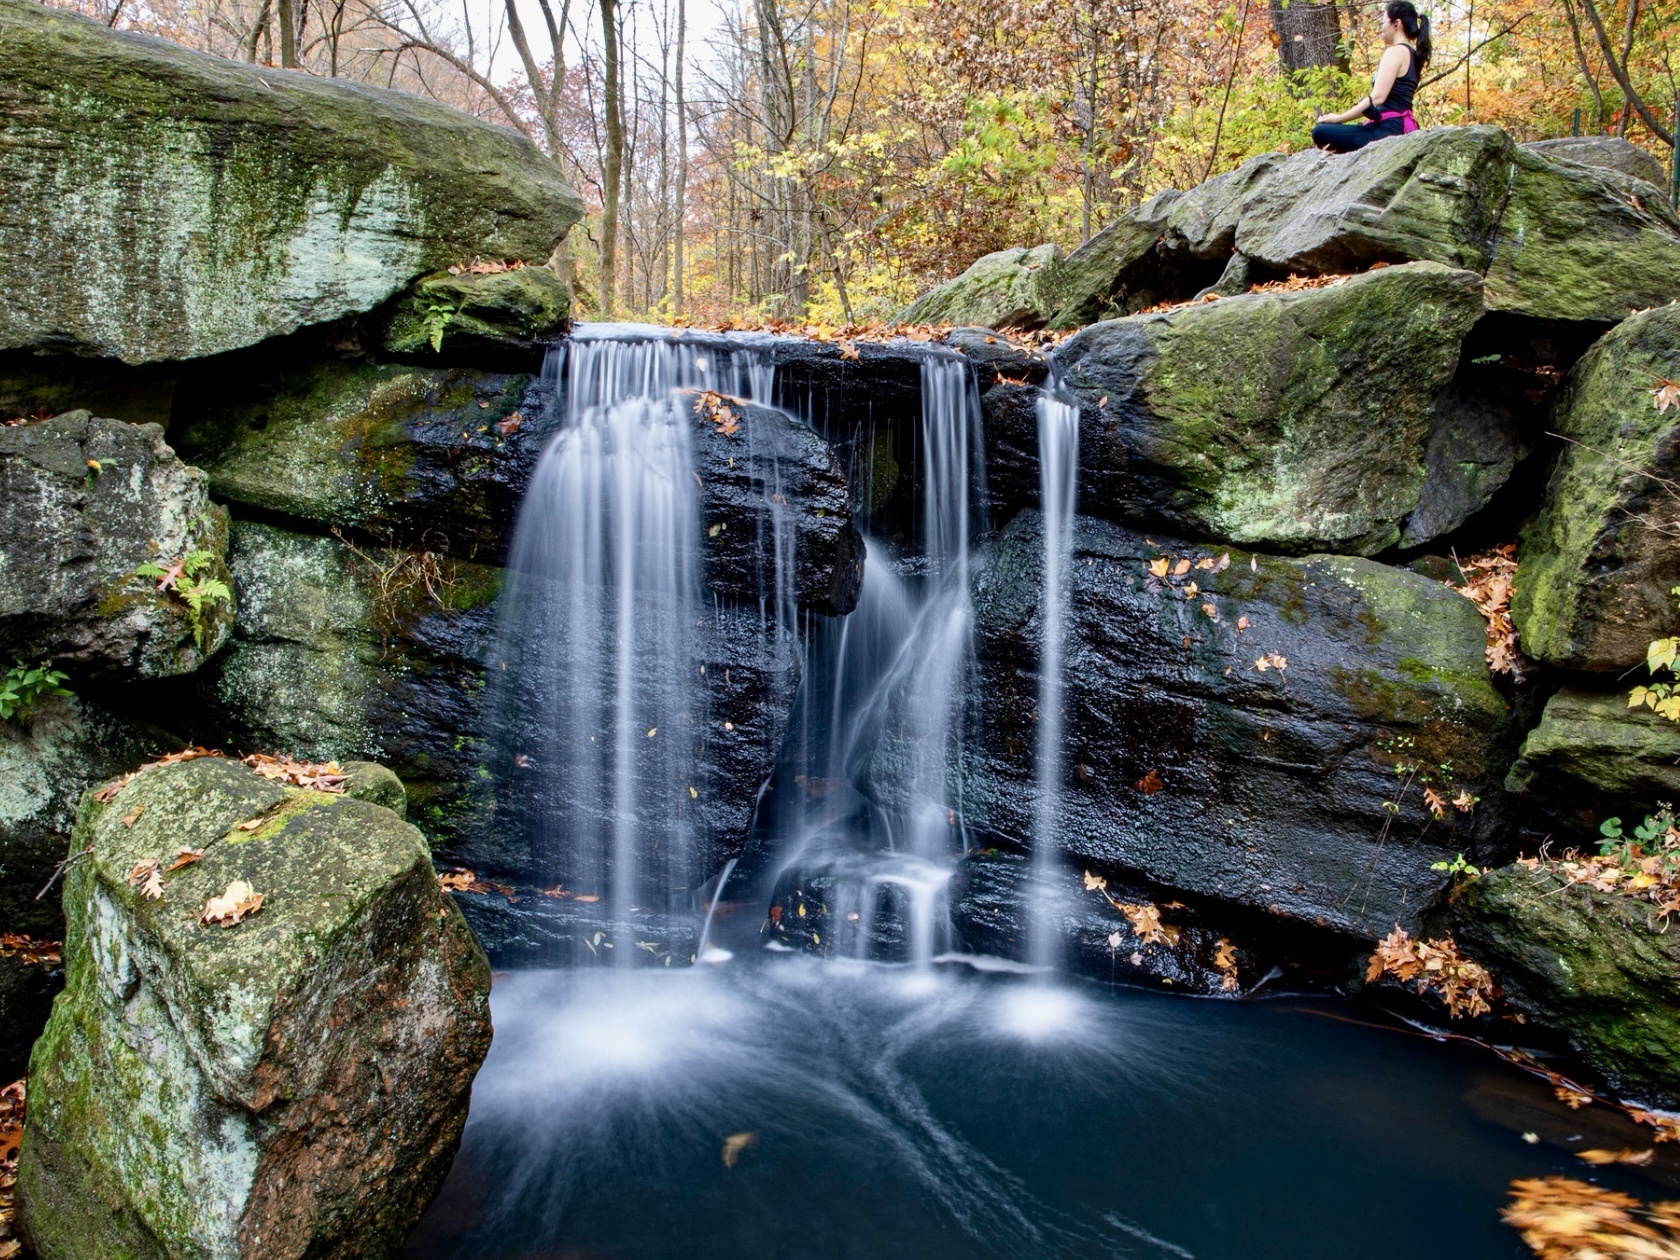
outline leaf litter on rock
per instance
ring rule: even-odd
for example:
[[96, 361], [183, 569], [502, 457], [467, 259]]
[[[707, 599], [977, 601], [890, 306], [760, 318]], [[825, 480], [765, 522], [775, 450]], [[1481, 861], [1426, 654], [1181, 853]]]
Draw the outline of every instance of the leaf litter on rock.
[[235, 879], [228, 884], [223, 894], [209, 898], [200, 917], [201, 925], [218, 925], [224, 928], [230, 928], [240, 923], [243, 919], [260, 911], [264, 901], [264, 895], [254, 890], [246, 881]]
[[14, 1202], [18, 1156], [26, 1110], [26, 1081], [18, 1080], [0, 1089], [0, 1260], [11, 1260], [21, 1254], [21, 1244], [15, 1237], [15, 1207]]

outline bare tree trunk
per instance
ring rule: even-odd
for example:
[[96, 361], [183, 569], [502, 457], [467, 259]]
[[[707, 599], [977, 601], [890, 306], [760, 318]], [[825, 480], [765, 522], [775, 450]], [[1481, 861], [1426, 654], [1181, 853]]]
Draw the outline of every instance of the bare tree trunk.
[[677, 169], [674, 202], [672, 315], [681, 317], [684, 301], [685, 231], [687, 177], [687, 126], [684, 90], [684, 65], [686, 26], [686, 0], [678, 0], [678, 7], [674, 94], [677, 119], [676, 141], [677, 151]]
[[616, 0], [599, 0], [603, 31], [604, 61], [604, 113], [605, 147], [602, 166], [603, 209], [600, 255], [600, 293], [603, 319], [611, 319], [615, 310], [618, 220], [620, 203], [624, 135], [620, 104], [619, 65], [619, 35], [617, 23]]
[[280, 54], [281, 65], [286, 68], [297, 68], [299, 64], [297, 55], [298, 31], [296, 0], [277, 0], [279, 22]]
[[248, 44], [246, 50], [246, 61], [256, 63], [259, 42], [269, 26], [271, 10], [271, 0], [264, 0], [261, 9], [248, 37]]
[[1334, 4], [1309, 3], [1299, 0], [1287, 4], [1280, 0], [1270, 0], [1269, 9], [1273, 28], [1279, 40], [1278, 49], [1280, 60], [1286, 70], [1293, 72], [1315, 67], [1336, 66], [1346, 70], [1348, 66], [1338, 11]]

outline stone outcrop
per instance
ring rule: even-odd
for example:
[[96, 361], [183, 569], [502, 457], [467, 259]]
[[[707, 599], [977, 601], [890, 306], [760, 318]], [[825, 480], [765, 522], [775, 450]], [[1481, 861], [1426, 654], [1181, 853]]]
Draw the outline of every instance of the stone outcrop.
[[[1064, 672], [1066, 745], [1056, 842], [1066, 859], [1101, 871], [1138, 872], [1167, 887], [1368, 937], [1413, 924], [1445, 884], [1430, 864], [1491, 846], [1500, 835], [1508, 709], [1486, 673], [1483, 621], [1465, 597], [1417, 574], [1357, 558], [1324, 556], [1290, 559], [1187, 544], [1080, 517], [1073, 535]], [[1008, 845], [1035, 843], [1035, 725], [1044, 541], [1039, 515], [1024, 511], [996, 540], [975, 578], [979, 747], [965, 763], [961, 799], [968, 824]], [[1427, 787], [1449, 803], [1436, 819], [1423, 796]], [[1148, 572], [1164, 556], [1170, 566], [1164, 580]], [[1467, 813], [1449, 804], [1462, 793]]]
[[1648, 151], [1617, 137], [1586, 135], [1525, 142], [1520, 148], [1551, 161], [1566, 161], [1585, 166], [1611, 170], [1661, 187], [1668, 174], [1660, 161]]
[[1548, 428], [1562, 438], [1538, 516], [1522, 533], [1512, 614], [1526, 654], [1556, 666], [1616, 673], [1645, 662], [1647, 643], [1680, 630], [1680, 609], [1672, 592], [1680, 578], [1680, 405], [1658, 406], [1661, 382], [1680, 377], [1680, 305], [1668, 305], [1631, 317], [1596, 343], [1575, 365], [1561, 389]]
[[[74, 841], [93, 852], [66, 877], [66, 990], [31, 1058], [29, 1118], [18, 1177], [21, 1230], [42, 1260], [106, 1257], [338, 1257], [386, 1255], [395, 1249], [441, 1181], [460, 1137], [473, 1077], [489, 1046], [489, 967], [452, 901], [442, 893], [420, 833], [381, 806], [269, 781], [231, 760], [205, 758], [145, 770], [105, 806], [86, 798]], [[232, 927], [200, 924], [210, 898], [222, 896], [234, 880], [263, 895], [260, 909]], [[136, 863], [157, 858], [167, 867], [181, 846], [204, 850], [202, 859], [162, 876], [161, 896], [150, 900], [128, 877]]]
[[1055, 294], [1051, 282], [1062, 259], [1059, 246], [1043, 245], [1031, 249], [1011, 248], [983, 256], [958, 278], [933, 290], [899, 313], [896, 322], [908, 324], [960, 324], [1002, 329], [1035, 329], [1043, 326], [1054, 313]]
[[0, 427], [0, 536], [8, 540], [0, 556], [0, 657], [60, 661], [76, 674], [152, 678], [191, 672], [218, 649], [227, 636], [232, 614], [230, 594], [205, 591], [210, 582], [226, 583], [227, 514], [210, 501], [206, 475], [178, 460], [156, 425], [132, 425], [75, 411], [37, 422]]
[[1629, 830], [1661, 801], [1680, 803], [1680, 724], [1659, 716], [1644, 706], [1629, 708], [1626, 690], [1603, 692], [1567, 686], [1548, 699], [1538, 724], [1527, 735], [1507, 780], [1507, 789], [1527, 798], [1570, 827], [1577, 836], [1596, 838], [1600, 821], [1611, 816], [1621, 817]]
[[24, 0], [0, 0], [0, 122], [8, 141], [0, 150], [0, 269], [8, 299], [0, 313], [0, 349], [22, 347], [144, 362], [209, 355], [378, 306], [420, 276], [473, 258], [542, 261], [581, 214], [581, 204], [554, 164], [524, 137], [408, 94], [202, 55], [156, 38], [107, 30], [102, 24]]
[[[1168, 190], [1121, 217], [1059, 263], [1046, 266], [1035, 310], [1049, 310], [1048, 327], [1068, 330], [1165, 301], [1181, 301], [1218, 284], [1227, 266], [1248, 282], [1287, 275], [1359, 272], [1378, 262], [1432, 261], [1485, 276], [1487, 308], [1545, 320], [1613, 322], [1680, 297], [1680, 222], [1659, 187], [1644, 180], [1649, 168], [1623, 152], [1585, 164], [1579, 146], [1564, 161], [1515, 142], [1497, 126], [1428, 129], [1341, 155], [1311, 149], [1286, 157], [1269, 153], [1188, 192]], [[950, 322], [975, 322], [959, 299], [972, 286], [964, 276], [920, 300], [949, 310]]]
[[1663, 1107], [1680, 1106], [1680, 938], [1655, 917], [1651, 903], [1581, 885], [1566, 887], [1555, 874], [1509, 864], [1468, 883], [1454, 907], [1455, 936], [1469, 954], [1494, 972], [1510, 1003], [1532, 1019], [1563, 1031], [1574, 1049], [1624, 1097]]
[[80, 697], [70, 695], [39, 698], [27, 713], [0, 723], [0, 930], [51, 940], [60, 939], [63, 919], [57, 890], [38, 898], [67, 853], [77, 803], [86, 789], [153, 757], [180, 747], [180, 741], [162, 730], [116, 714]]
[[498, 272], [442, 272], [421, 278], [399, 301], [381, 335], [381, 346], [387, 353], [427, 360], [441, 355], [482, 367], [500, 361], [539, 359], [547, 342], [554, 340], [566, 329], [571, 297], [563, 281], [543, 267], [522, 267]]
[[[1114, 519], [1164, 526], [1186, 535], [1295, 552], [1375, 553], [1396, 544], [1431, 480], [1456, 478], [1463, 461], [1430, 459], [1437, 408], [1455, 374], [1461, 338], [1481, 313], [1481, 284], [1475, 274], [1426, 263], [1378, 270], [1324, 288], [1248, 295], [1094, 325], [1063, 346], [1057, 356], [1080, 406], [1080, 491], [1085, 510]], [[1037, 422], [1028, 410], [988, 408], [989, 443], [998, 424]], [[1037, 444], [1019, 433], [1015, 445]]]
[[184, 453], [207, 471], [212, 494], [236, 508], [309, 523], [311, 529], [346, 528], [386, 543], [498, 562], [508, 541], [526, 484], [551, 431], [549, 393], [529, 374], [490, 373], [470, 369], [327, 361], [258, 375], [235, 390], [209, 380], [178, 402], [176, 440]]

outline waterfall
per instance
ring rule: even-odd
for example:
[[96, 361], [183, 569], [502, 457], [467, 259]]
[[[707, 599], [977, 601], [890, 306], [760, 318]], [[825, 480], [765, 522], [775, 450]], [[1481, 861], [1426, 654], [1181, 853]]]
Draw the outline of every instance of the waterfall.
[[[692, 889], [711, 872], [696, 869], [690, 806], [708, 707], [698, 640], [712, 607], [701, 577], [699, 479], [694, 470], [692, 393], [699, 388], [767, 402], [774, 372], [764, 348], [607, 325], [581, 328], [563, 350], [552, 352], [544, 373], [555, 386], [559, 428], [540, 457], [520, 512], [510, 553], [497, 658], [502, 666], [498, 727], [513, 734], [503, 776], [518, 796], [535, 864], [578, 904], [597, 906], [603, 922], [620, 922], [641, 912], [689, 909]], [[792, 625], [791, 555], [779, 512], [766, 503], [765, 616]]]
[[1040, 494], [1044, 551], [1044, 577], [1036, 739], [1036, 800], [1033, 834], [1032, 890], [1030, 897], [1030, 960], [1039, 967], [1054, 968], [1059, 962], [1057, 919], [1059, 865], [1055, 857], [1060, 820], [1065, 737], [1063, 663], [1072, 529], [1077, 497], [1079, 411], [1060, 388], [1059, 374], [1053, 369], [1037, 400]]

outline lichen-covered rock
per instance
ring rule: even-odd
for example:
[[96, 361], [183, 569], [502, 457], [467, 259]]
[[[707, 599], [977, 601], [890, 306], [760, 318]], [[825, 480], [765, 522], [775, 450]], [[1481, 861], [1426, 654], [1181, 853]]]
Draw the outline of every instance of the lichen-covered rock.
[[493, 795], [487, 764], [484, 661], [496, 634], [493, 602], [501, 587], [501, 569], [410, 552], [352, 548], [335, 538], [297, 534], [271, 525], [235, 522], [229, 562], [243, 591], [233, 641], [203, 682], [215, 738], [242, 751], [283, 751], [311, 759], [378, 759], [402, 778], [409, 815], [446, 856], [489, 829]]
[[1680, 1105], [1680, 938], [1655, 916], [1651, 903], [1578, 885], [1567, 886], [1554, 874], [1513, 864], [1496, 869], [1469, 884], [1454, 905], [1455, 937], [1468, 954], [1493, 971], [1512, 1005], [1533, 1020], [1563, 1030], [1573, 1048], [1624, 1097], [1667, 1108]]
[[[1112, 518], [1164, 525], [1190, 535], [1298, 552], [1320, 550], [1369, 555], [1394, 545], [1426, 489], [1436, 405], [1454, 376], [1461, 338], [1481, 313], [1481, 281], [1471, 272], [1423, 263], [1378, 270], [1318, 290], [1250, 295], [1093, 325], [1065, 344], [1057, 354], [1080, 404], [1080, 489], [1084, 510]], [[1458, 473], [1454, 460], [1439, 475]]]
[[[700, 483], [699, 511], [705, 580], [714, 594], [755, 605], [761, 599], [786, 603], [828, 615], [843, 615], [855, 608], [864, 562], [864, 541], [852, 521], [850, 489], [831, 448], [813, 429], [781, 409], [732, 402], [729, 409], [738, 415], [736, 433], [714, 423], [701, 401], [694, 406], [694, 468]], [[776, 590], [779, 572], [786, 589]]]
[[[192, 672], [219, 648], [228, 634], [232, 610], [229, 596], [205, 592], [194, 610], [187, 594], [211, 582], [226, 583], [227, 513], [210, 501], [206, 475], [176, 458], [156, 424], [132, 425], [74, 410], [40, 422], [0, 428], [0, 621], [0, 658], [56, 659], [76, 673], [152, 678]], [[162, 579], [136, 572], [145, 564], [167, 571], [190, 557], [189, 572], [176, 572], [169, 590]]]
[[[230, 760], [205, 758], [144, 771], [107, 806], [85, 801], [74, 843], [93, 849], [67, 876], [66, 990], [31, 1058], [29, 1115], [18, 1178], [21, 1232], [43, 1260], [382, 1256], [394, 1251], [445, 1175], [465, 1120], [472, 1079], [490, 1044], [488, 964], [451, 900], [442, 893], [419, 831], [377, 805], [275, 783]], [[200, 924], [207, 903], [235, 880], [263, 895], [260, 909], [232, 927]], [[202, 859], [163, 876], [161, 897], [149, 900], [128, 878], [135, 864], [154, 857], [167, 866], [181, 846], [204, 850]]]
[[0, 928], [44, 939], [60, 939], [64, 919], [57, 891], [37, 899], [66, 854], [78, 800], [87, 789], [160, 754], [179, 748], [181, 742], [163, 731], [109, 711], [77, 696], [52, 696], [35, 701], [29, 712], [0, 723]]
[[423, 359], [444, 355], [484, 365], [486, 359], [527, 358], [541, 354], [543, 345], [566, 329], [571, 297], [566, 286], [555, 274], [543, 267], [523, 267], [496, 272], [441, 272], [421, 278], [399, 301], [382, 335], [383, 348], [389, 353]]
[[1555, 152], [1517, 144], [1497, 126], [1429, 129], [1344, 156], [1311, 149], [1291, 156], [1265, 155], [1188, 192], [1167, 191], [1119, 219], [1055, 268], [1056, 308], [1048, 326], [1066, 330], [1167, 300], [1184, 300], [1213, 283], [1227, 259], [1240, 259], [1251, 277], [1361, 271], [1376, 262], [1431, 261], [1485, 275], [1487, 308], [1550, 320], [1616, 322], [1635, 310], [1680, 298], [1680, 222], [1657, 187], [1643, 183], [1650, 168], [1618, 151], [1585, 164], [1581, 148]]
[[325, 361], [254, 377], [238, 393], [207, 389], [180, 402], [175, 436], [181, 450], [208, 473], [211, 492], [230, 504], [313, 524], [318, 531], [333, 526], [357, 530], [389, 543], [496, 562], [501, 558], [527, 481], [550, 429], [546, 390], [528, 374], [498, 374], [466, 369]]
[[1680, 406], [1657, 407], [1655, 393], [1662, 380], [1680, 378], [1680, 305], [1668, 305], [1631, 317], [1592, 346], [1571, 371], [1560, 392], [1548, 427], [1563, 438], [1539, 514], [1522, 535], [1512, 613], [1526, 655], [1564, 668], [1619, 672], [1644, 661], [1648, 642], [1680, 630], [1680, 615], [1672, 589], [1680, 584], [1680, 497], [1673, 488], [1680, 473]]
[[[1183, 543], [1080, 517], [1073, 531], [1064, 660], [1066, 741], [1054, 844], [1069, 863], [1138, 874], [1160, 885], [1373, 938], [1416, 920], [1445, 884], [1431, 864], [1488, 847], [1500, 833], [1508, 708], [1486, 672], [1484, 623], [1468, 600], [1442, 584], [1405, 570], [1351, 557], [1282, 558]], [[1043, 610], [1043, 533], [1038, 513], [1023, 512], [992, 544], [975, 576], [977, 748], [964, 759], [960, 806], [970, 827], [1011, 846], [1038, 844], [1035, 729]], [[1424, 789], [1439, 793], [1444, 814], [1435, 818]], [[1166, 578], [1148, 571], [1166, 557]]]
[[1617, 137], [1587, 135], [1532, 141], [1521, 144], [1520, 148], [1551, 161], [1566, 161], [1586, 166], [1607, 169], [1660, 186], [1668, 175], [1662, 164], [1652, 153]]
[[1059, 263], [1051, 287], [1053, 310], [1048, 326], [1065, 330], [1132, 312], [1159, 302], [1182, 300], [1215, 283], [1233, 252], [1242, 205], [1284, 159], [1280, 154], [1262, 154], [1237, 169], [1184, 192], [1168, 189], [1123, 215]]
[[1680, 296], [1680, 219], [1649, 185], [1643, 198], [1632, 181], [1620, 173], [1554, 161], [1520, 148], [1497, 126], [1428, 129], [1343, 156], [1311, 149], [1284, 161], [1242, 206], [1234, 247], [1270, 268], [1324, 273], [1359, 269], [1377, 261], [1431, 260], [1485, 274], [1487, 308], [1547, 319], [1613, 321]]
[[1010, 248], [983, 256], [958, 277], [932, 289], [898, 314], [896, 322], [911, 324], [953, 324], [1002, 329], [1036, 329], [1044, 326], [1055, 310], [1055, 275], [1061, 260], [1061, 249], [1051, 243], [1031, 248]]
[[475, 256], [542, 261], [581, 214], [581, 204], [553, 162], [522, 136], [409, 94], [215, 58], [23, 0], [0, 0], [0, 119], [8, 142], [0, 150], [0, 267], [8, 300], [0, 308], [0, 348], [58, 349], [135, 363], [211, 355], [379, 305], [420, 276]]
[[1660, 802], [1680, 803], [1680, 726], [1642, 706], [1629, 708], [1625, 689], [1607, 693], [1566, 686], [1548, 700], [1538, 725], [1527, 735], [1507, 780], [1507, 790], [1523, 795], [1576, 828], [1583, 837], [1596, 839], [1599, 822], [1610, 816], [1620, 816], [1629, 830]]

